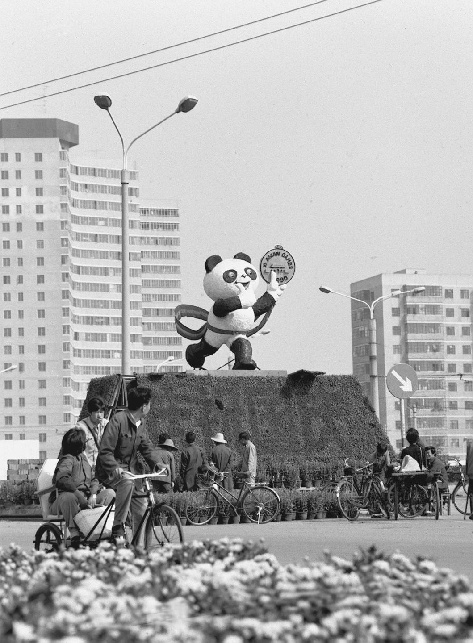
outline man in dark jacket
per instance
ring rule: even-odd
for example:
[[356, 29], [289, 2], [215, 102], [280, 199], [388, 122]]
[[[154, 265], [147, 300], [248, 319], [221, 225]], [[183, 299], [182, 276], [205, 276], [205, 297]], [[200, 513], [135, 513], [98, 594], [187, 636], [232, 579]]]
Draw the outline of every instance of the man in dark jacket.
[[441, 492], [448, 491], [448, 474], [445, 466], [443, 462], [436, 455], [436, 449], [432, 446], [428, 446], [425, 450], [426, 454], [427, 466], [429, 473], [432, 474], [432, 479], [436, 473], [441, 476], [441, 480], [438, 485]]
[[425, 448], [419, 437], [419, 434], [417, 430], [413, 428], [409, 428], [406, 434], [406, 438], [409, 446], [402, 449], [401, 454], [401, 463], [403, 458], [407, 455], [411, 456], [417, 461], [419, 465], [421, 470], [425, 469], [426, 467]]
[[160, 460], [149, 438], [145, 425], [145, 418], [150, 409], [151, 395], [151, 389], [141, 386], [128, 391], [128, 406], [126, 410], [118, 412], [114, 415], [106, 427], [101, 442], [96, 467], [96, 476], [102, 483], [116, 491], [116, 502], [114, 522], [112, 530], [112, 536], [115, 541], [125, 537], [124, 524], [130, 508], [133, 520], [133, 529], [137, 528], [146, 510], [147, 503], [146, 498], [137, 498], [132, 496], [136, 486], [132, 476], [139, 473], [138, 458], [138, 452], [142, 455], [151, 468], [161, 468], [165, 466]]
[[181, 453], [180, 475], [183, 491], [192, 491], [197, 489], [197, 474], [208, 468], [205, 455], [200, 447], [195, 444], [196, 434], [192, 431], [187, 431], [185, 438], [187, 445]]
[[221, 483], [226, 490], [232, 491], [234, 487], [232, 473], [232, 450], [228, 447], [226, 439], [220, 431], [210, 438], [214, 444], [210, 459], [220, 473], [225, 473], [225, 474]]

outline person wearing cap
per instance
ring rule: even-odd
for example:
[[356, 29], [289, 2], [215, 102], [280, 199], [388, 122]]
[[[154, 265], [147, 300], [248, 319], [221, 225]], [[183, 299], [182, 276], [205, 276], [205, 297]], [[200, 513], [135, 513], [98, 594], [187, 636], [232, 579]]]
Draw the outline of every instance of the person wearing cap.
[[222, 433], [217, 433], [210, 438], [214, 444], [211, 454], [211, 458], [210, 459], [212, 463], [217, 469], [219, 473], [225, 473], [221, 484], [227, 491], [232, 491], [234, 487], [232, 473], [232, 450], [228, 447], [227, 442]]
[[180, 475], [183, 491], [193, 491], [198, 489], [198, 475], [208, 468], [206, 457], [202, 449], [195, 444], [196, 436], [195, 431], [189, 431], [185, 434], [186, 446], [181, 453], [180, 471]]
[[173, 452], [178, 450], [173, 441], [167, 433], [162, 433], [158, 438], [158, 445], [156, 449], [157, 454], [166, 465], [168, 465], [170, 472], [170, 481], [155, 481], [155, 487], [158, 493], [168, 493], [173, 491], [174, 484], [176, 480], [176, 466]]

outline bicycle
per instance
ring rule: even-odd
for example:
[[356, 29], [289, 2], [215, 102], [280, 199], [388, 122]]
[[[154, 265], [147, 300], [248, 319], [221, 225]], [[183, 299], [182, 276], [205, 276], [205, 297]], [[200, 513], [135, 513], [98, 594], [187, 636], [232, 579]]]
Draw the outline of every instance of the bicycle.
[[[441, 482], [441, 474], [434, 474], [434, 478], [431, 483], [427, 483], [427, 471], [405, 473], [399, 472], [394, 472], [392, 477], [398, 479], [388, 487], [388, 501], [393, 508], [394, 518], [396, 521], [399, 515], [405, 518], [413, 518], [425, 515], [433, 515], [437, 521], [442, 511], [442, 500], [439, 485]], [[421, 482], [415, 482], [416, 478], [421, 480]]]
[[388, 519], [390, 518], [390, 511], [386, 491], [383, 483], [379, 477], [370, 470], [374, 465], [369, 464], [356, 470], [351, 467], [345, 466], [343, 476], [338, 483], [336, 490], [337, 501], [341, 512], [346, 519], [350, 521], [357, 520], [362, 509], [366, 509], [372, 515], [380, 514]]
[[[473, 508], [471, 504], [471, 496], [468, 495], [469, 483], [469, 479], [465, 476], [461, 462], [458, 458], [454, 458], [458, 464], [459, 468], [460, 477], [455, 487], [451, 493], [451, 500], [457, 511], [464, 515], [473, 512]], [[468, 512], [468, 505], [470, 501], [469, 510]]]
[[[147, 551], [151, 551], [168, 543], [183, 543], [184, 539], [181, 521], [174, 509], [163, 502], [157, 501], [151, 480], [162, 477], [164, 469], [159, 472], [133, 476], [134, 480], [143, 479], [144, 492], [135, 492], [134, 497], [147, 498], [147, 506], [139, 525], [131, 538], [130, 533], [131, 529], [127, 528], [127, 536], [125, 544], [129, 546], [137, 546], [140, 540], [141, 533], [144, 528], [144, 546]], [[49, 521], [40, 526], [35, 534], [34, 543], [35, 550], [58, 551], [62, 545], [68, 546], [67, 527], [62, 516], [43, 515], [43, 518]], [[110, 536], [103, 537], [111, 513], [115, 504], [115, 497], [106, 507], [86, 534], [81, 535], [80, 544], [95, 548], [101, 540], [110, 540]], [[36, 492], [41, 496], [50, 492], [50, 488]], [[100, 530], [97, 538], [97, 530], [100, 525]]]
[[226, 503], [235, 514], [242, 512], [252, 522], [263, 524], [270, 522], [278, 513], [280, 509], [280, 498], [274, 490], [264, 485], [251, 486], [244, 480], [238, 496], [223, 487], [220, 482], [225, 477], [223, 473], [210, 472], [210, 478], [211, 486], [199, 490], [193, 493], [193, 498], [186, 508], [186, 516], [189, 523], [193, 525], [206, 525], [216, 515], [219, 509], [220, 503]]

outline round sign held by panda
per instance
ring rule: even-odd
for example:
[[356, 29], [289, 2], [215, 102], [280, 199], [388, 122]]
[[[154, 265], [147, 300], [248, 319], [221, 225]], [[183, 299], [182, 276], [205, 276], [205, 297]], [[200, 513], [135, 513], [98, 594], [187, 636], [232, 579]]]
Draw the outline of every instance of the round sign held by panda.
[[293, 277], [295, 273], [295, 262], [291, 254], [280, 245], [276, 245], [274, 248], [265, 253], [260, 262], [260, 272], [263, 279], [268, 283], [270, 283], [271, 277], [271, 272], [274, 271], [277, 276], [277, 280], [279, 284], [287, 284]]

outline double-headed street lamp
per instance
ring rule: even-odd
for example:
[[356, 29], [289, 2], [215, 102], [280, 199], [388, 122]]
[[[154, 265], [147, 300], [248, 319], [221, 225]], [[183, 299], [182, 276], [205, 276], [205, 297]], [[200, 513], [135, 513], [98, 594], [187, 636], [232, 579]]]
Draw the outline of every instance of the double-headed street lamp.
[[326, 287], [319, 287], [320, 291], [326, 294], [336, 294], [361, 303], [369, 309], [369, 354], [370, 376], [370, 390], [371, 402], [377, 416], [379, 418], [378, 378], [377, 359], [377, 335], [376, 320], [374, 316], [374, 309], [379, 302], [405, 294], [413, 293], [416, 294], [426, 291], [424, 287], [419, 287], [408, 290], [396, 290], [389, 294], [381, 296], [374, 300], [371, 304], [365, 301], [344, 293], [338, 292]]
[[132, 140], [130, 144], [126, 147], [121, 133], [109, 110], [112, 104], [111, 98], [107, 95], [94, 96], [95, 102], [99, 108], [107, 111], [120, 138], [122, 148], [123, 160], [121, 174], [121, 211], [122, 219], [121, 223], [122, 251], [121, 263], [122, 273], [122, 314], [121, 365], [122, 375], [130, 374], [130, 297], [129, 274], [129, 236], [128, 213], [128, 196], [129, 174], [127, 168], [127, 153], [135, 142], [176, 114], [189, 112], [194, 108], [198, 101], [196, 97], [188, 96], [180, 101], [176, 110]]
[[8, 367], [1, 370], [0, 369], [0, 374], [6, 373], [14, 370], [19, 366], [15, 364], [13, 364]]

